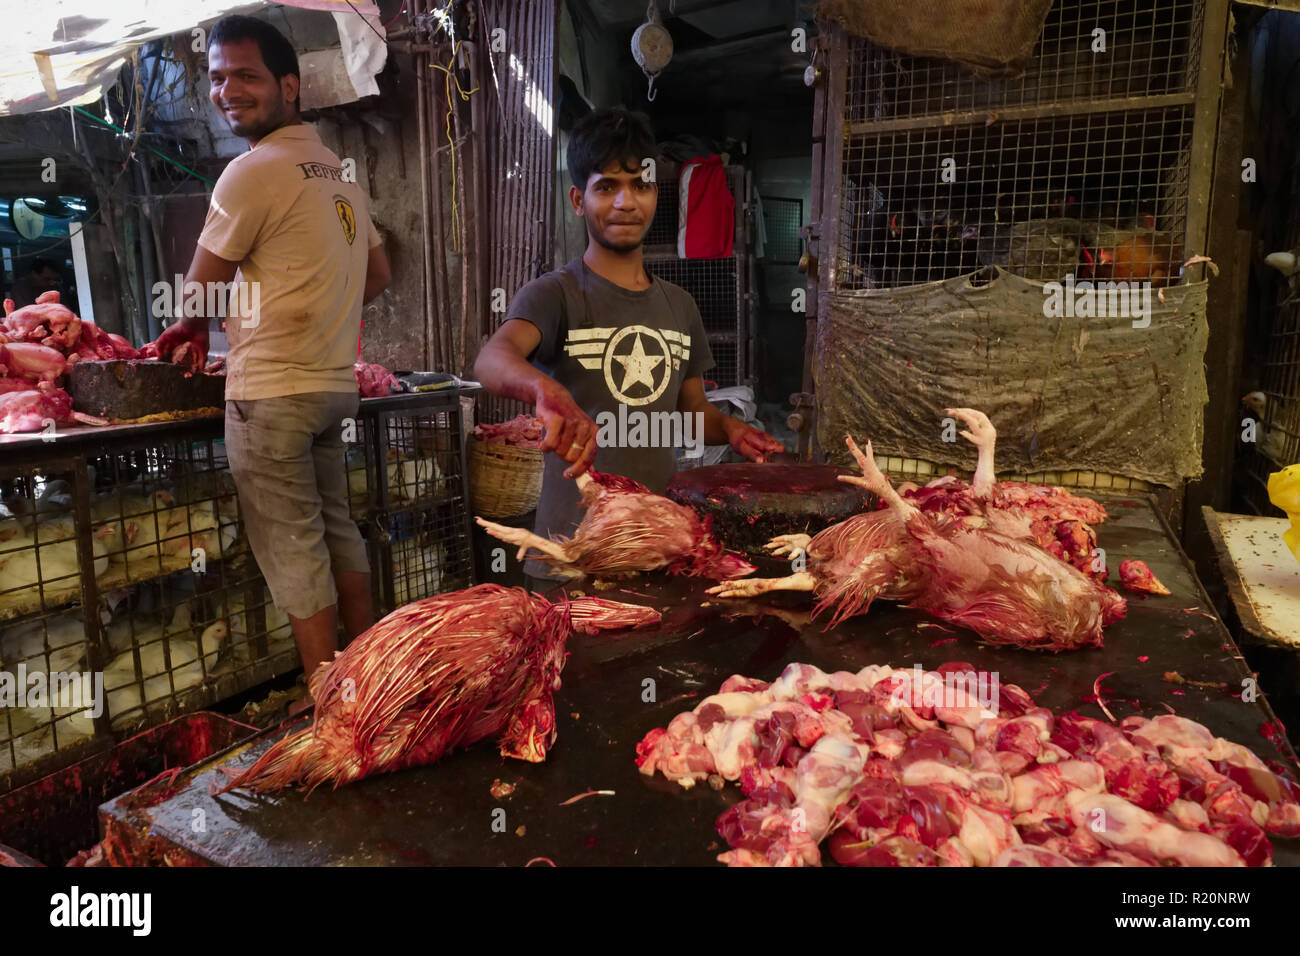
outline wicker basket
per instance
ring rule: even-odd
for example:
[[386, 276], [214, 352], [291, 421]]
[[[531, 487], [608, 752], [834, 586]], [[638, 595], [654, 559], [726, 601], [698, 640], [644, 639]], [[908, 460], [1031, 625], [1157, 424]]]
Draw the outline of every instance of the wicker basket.
[[543, 453], [540, 449], [490, 442], [470, 438], [469, 473], [472, 504], [475, 514], [490, 518], [510, 518], [528, 513], [536, 508], [540, 497], [543, 474]]

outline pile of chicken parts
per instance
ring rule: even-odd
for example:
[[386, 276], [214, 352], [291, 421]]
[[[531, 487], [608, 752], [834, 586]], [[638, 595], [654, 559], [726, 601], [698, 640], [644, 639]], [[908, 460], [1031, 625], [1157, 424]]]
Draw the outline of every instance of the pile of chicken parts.
[[1272, 863], [1269, 835], [1300, 837], [1300, 786], [1271, 770], [1249, 749], [1216, 736], [1199, 723], [1174, 715], [1127, 717], [1116, 726], [1072, 712], [1058, 717], [1016, 685], [982, 684], [969, 663], [948, 663], [931, 672], [878, 666], [828, 674], [811, 665], [793, 663], [771, 684], [737, 675], [725, 680], [719, 692], [645, 737], [636, 747], [641, 774], [659, 773], [687, 788], [705, 780], [719, 790], [725, 781], [738, 782], [746, 798], [723, 813], [715, 825], [732, 849], [718, 857], [729, 865], [820, 865], [823, 840], [838, 863], [857, 866], [1263, 866]]
[[49, 419], [60, 424], [74, 423], [105, 424], [104, 420], [73, 411], [71, 397], [58, 385], [69, 365], [81, 359], [94, 360], [137, 357], [139, 353], [122, 336], [100, 330], [92, 321], [82, 319], [60, 302], [57, 290], [39, 296], [33, 305], [15, 310], [13, 300], [4, 299], [5, 317], [0, 326], [0, 434], [39, 431]]

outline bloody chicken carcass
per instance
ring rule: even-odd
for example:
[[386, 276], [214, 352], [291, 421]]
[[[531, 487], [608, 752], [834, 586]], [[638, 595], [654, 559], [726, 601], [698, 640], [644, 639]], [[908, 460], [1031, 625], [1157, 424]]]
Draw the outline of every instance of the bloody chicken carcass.
[[[887, 510], [857, 515], [819, 533], [806, 544], [806, 569], [783, 578], [731, 580], [708, 590], [723, 598], [749, 597], [775, 590], [814, 590], [820, 598], [814, 614], [835, 607], [832, 624], [850, 614], [865, 613], [876, 597], [899, 601], [975, 631], [987, 641], [1055, 651], [1102, 644], [1102, 628], [1124, 617], [1128, 606], [1123, 598], [1042, 549], [1023, 534], [1024, 517], [992, 508], [980, 523], [923, 511], [900, 496], [874, 463], [869, 441], [864, 452], [849, 437], [845, 440], [863, 475], [840, 477], [880, 496]], [[802, 542], [780, 537], [771, 543], [777, 553], [801, 549]]]
[[1255, 754], [1187, 719], [1168, 715], [1126, 718], [1118, 728], [1074, 713], [1059, 716], [1039, 705], [1022, 688], [978, 675], [968, 663], [950, 662], [933, 671], [872, 666], [828, 674], [809, 664], [791, 663], [773, 683], [732, 675], [716, 694], [646, 735], [635, 749], [641, 774], [660, 774], [686, 788], [711, 778], [738, 783], [746, 798], [719, 816], [715, 828], [731, 847], [718, 858], [729, 865], [820, 865], [823, 842], [839, 864], [858, 866], [1263, 866], [1273, 856], [1268, 834], [1291, 837], [1300, 825], [1300, 790], [1293, 781], [1272, 772]]
[[923, 511], [951, 515], [969, 523], [986, 521], [994, 510], [1022, 517], [1027, 521], [1022, 533], [1010, 520], [998, 521], [998, 530], [1015, 535], [1027, 534], [1045, 550], [1097, 580], [1105, 580], [1109, 572], [1097, 559], [1095, 524], [1103, 522], [1108, 515], [1103, 505], [1091, 499], [1071, 494], [1062, 487], [997, 481], [994, 462], [997, 432], [987, 416], [975, 409], [958, 408], [945, 410], [962, 420], [970, 430], [960, 433], [977, 447], [978, 457], [972, 483], [968, 484], [953, 476], [938, 478], [921, 488], [906, 482], [900, 489], [900, 495]]
[[712, 535], [710, 519], [702, 519], [691, 509], [652, 492], [635, 480], [622, 476], [589, 471], [576, 478], [586, 513], [572, 538], [551, 541], [524, 529], [507, 527], [476, 517], [477, 523], [496, 538], [519, 547], [518, 560], [523, 561], [529, 549], [537, 552], [539, 559], [574, 577], [582, 574], [615, 575], [663, 569], [671, 574], [728, 579], [752, 573], [756, 567], [728, 550]]
[[407, 604], [381, 620], [313, 673], [309, 684], [316, 707], [312, 726], [280, 740], [224, 788], [268, 792], [296, 784], [311, 789], [330, 781], [337, 787], [371, 775], [432, 763], [451, 750], [499, 733], [502, 755], [535, 762], [543, 761], [557, 733], [552, 695], [559, 687], [570, 633], [645, 626], [661, 619], [654, 609], [591, 598], [554, 603], [520, 589], [485, 584]]

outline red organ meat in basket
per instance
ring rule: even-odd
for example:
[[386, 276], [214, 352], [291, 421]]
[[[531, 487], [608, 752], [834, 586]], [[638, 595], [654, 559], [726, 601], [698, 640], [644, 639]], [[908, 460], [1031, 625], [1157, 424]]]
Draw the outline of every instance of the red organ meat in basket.
[[518, 558], [522, 561], [530, 549], [538, 552], [538, 558], [576, 576], [580, 574], [611, 575], [663, 569], [672, 574], [709, 577], [720, 580], [752, 573], [756, 567], [726, 549], [712, 534], [709, 518], [701, 519], [692, 509], [655, 494], [631, 478], [590, 471], [576, 478], [586, 513], [572, 539], [550, 541], [524, 529], [506, 527], [477, 517], [478, 524], [498, 539], [519, 546]]
[[543, 761], [557, 734], [552, 694], [559, 688], [570, 633], [637, 627], [660, 621], [657, 610], [590, 597], [554, 603], [520, 589], [485, 584], [407, 604], [385, 617], [311, 675], [310, 688], [316, 705], [313, 725], [275, 743], [253, 766], [236, 776], [222, 791], [239, 787], [263, 793], [297, 785], [312, 789], [330, 781], [336, 787], [368, 776], [432, 763], [451, 750], [499, 734], [502, 755], [535, 762]]
[[809, 538], [799, 535], [781, 536], [768, 545], [776, 554], [806, 553], [806, 569], [783, 578], [727, 581], [709, 590], [722, 597], [748, 597], [774, 590], [810, 590], [819, 596], [816, 614], [833, 608], [832, 625], [847, 616], [866, 612], [875, 598], [901, 602], [975, 631], [986, 641], [1057, 651], [1102, 644], [1102, 628], [1126, 616], [1125, 599], [1039, 547], [1029, 534], [1024, 515], [994, 507], [975, 514], [927, 513], [899, 495], [874, 463], [869, 442], [864, 454], [849, 437], [847, 441], [864, 477], [841, 476], [880, 496], [887, 508], [854, 516]]

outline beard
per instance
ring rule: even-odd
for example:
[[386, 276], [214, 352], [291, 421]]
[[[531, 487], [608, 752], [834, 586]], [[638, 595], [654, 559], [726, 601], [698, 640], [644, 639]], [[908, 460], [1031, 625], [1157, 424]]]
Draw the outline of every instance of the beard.
[[621, 241], [616, 241], [608, 239], [602, 234], [589, 227], [588, 232], [590, 238], [603, 248], [619, 254], [626, 254], [634, 251], [642, 246], [645, 233], [633, 240]]
[[261, 117], [239, 121], [228, 121], [229, 126], [235, 135], [256, 141], [260, 140], [285, 124], [289, 117], [289, 110], [281, 103], [279, 108]]

